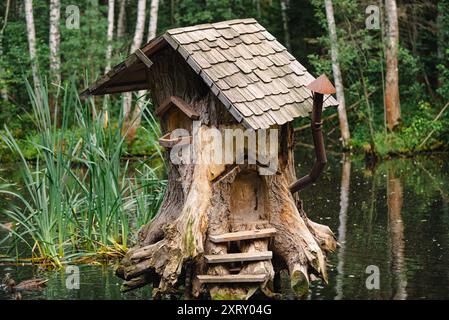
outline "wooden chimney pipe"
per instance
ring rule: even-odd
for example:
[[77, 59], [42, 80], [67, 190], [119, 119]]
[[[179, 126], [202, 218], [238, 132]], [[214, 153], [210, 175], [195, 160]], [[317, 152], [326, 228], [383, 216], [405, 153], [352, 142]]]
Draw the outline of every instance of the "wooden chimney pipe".
[[324, 94], [331, 94], [335, 93], [335, 88], [326, 76], [323, 74], [307, 86], [313, 93], [313, 106], [311, 120], [311, 128], [314, 145], [316, 160], [309, 174], [299, 179], [289, 186], [291, 194], [299, 191], [316, 181], [323, 171], [326, 165], [327, 160], [322, 131], [322, 119], [321, 121]]

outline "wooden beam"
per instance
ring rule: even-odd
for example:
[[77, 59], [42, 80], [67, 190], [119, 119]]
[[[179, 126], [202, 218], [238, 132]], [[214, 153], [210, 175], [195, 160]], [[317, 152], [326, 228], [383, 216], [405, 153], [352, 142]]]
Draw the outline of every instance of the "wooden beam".
[[144, 55], [150, 56], [155, 53], [162, 49], [168, 45], [168, 43], [163, 36], [159, 36], [161, 37], [156, 38], [145, 45], [142, 49], [142, 51], [146, 54]]
[[133, 83], [124, 85], [118, 85], [111, 87], [107, 87], [102, 90], [90, 94], [94, 95], [100, 95], [107, 94], [124, 92], [141, 90], [148, 89], [148, 83], [146, 82], [141, 82], [137, 83]]
[[233, 241], [245, 240], [263, 238], [269, 237], [273, 236], [276, 232], [276, 228], [269, 228], [265, 229], [261, 229], [235, 232], [218, 235], [210, 235], [209, 237], [211, 241], [215, 243], [219, 243]]
[[[168, 132], [168, 133], [161, 137], [158, 141], [160, 145], [166, 148], [171, 148], [176, 144], [181, 144], [179, 145], [190, 143], [192, 142], [192, 137], [190, 136], [187, 137], [187, 136], [175, 138], [170, 138], [171, 132]], [[182, 144], [179, 143], [183, 142], [182, 143]]]
[[261, 283], [265, 281], [266, 279], [266, 275], [264, 274], [250, 275], [242, 275], [239, 274], [235, 275], [222, 275], [218, 276], [212, 275], [199, 275], [197, 276], [200, 283]]
[[[149, 87], [141, 88], [135, 88], [130, 85], [127, 85], [126, 90], [119, 89], [121, 90], [113, 89], [118, 86], [111, 87], [113, 88], [108, 87], [109, 83], [114, 79], [123, 75], [126, 70], [140, 61], [141, 61], [140, 57], [136, 54], [130, 54], [124, 61], [117, 65], [112, 68], [107, 74], [100, 78], [90, 86], [81, 93], [80, 96], [85, 97], [92, 95], [99, 95], [111, 93], [115, 93], [138, 90], [146, 89]], [[167, 46], [168, 42], [161, 36], [151, 41], [144, 46], [140, 51], [150, 60], [148, 57], [151, 56]], [[121, 87], [125, 89], [125, 86]]]
[[155, 113], [156, 116], [160, 117], [168, 111], [172, 106], [176, 106], [178, 108], [183, 112], [190, 118], [194, 120], [200, 119], [199, 118], [199, 114], [189, 105], [183, 100], [180, 98], [175, 96], [171, 96], [168, 98], [163, 102], [161, 104], [156, 110]]
[[211, 264], [216, 263], [238, 262], [251, 261], [255, 261], [268, 260], [272, 259], [272, 251], [266, 251], [264, 252], [258, 252], [236, 253], [227, 254], [207, 255], [205, 257], [206, 261]]
[[148, 69], [153, 65], [153, 62], [148, 58], [146, 54], [141, 51], [143, 50], [137, 49], [135, 52], [136, 56], [143, 62]]

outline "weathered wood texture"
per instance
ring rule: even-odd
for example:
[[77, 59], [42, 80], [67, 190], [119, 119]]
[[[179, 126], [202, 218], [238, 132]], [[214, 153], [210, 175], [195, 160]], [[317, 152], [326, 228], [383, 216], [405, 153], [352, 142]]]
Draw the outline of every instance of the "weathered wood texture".
[[242, 283], [263, 282], [266, 280], [266, 276], [262, 274], [256, 275], [247, 275], [240, 274], [236, 275], [224, 275], [220, 276], [206, 275], [199, 275], [198, 277], [200, 281], [200, 282], [205, 283]]
[[[274, 269], [271, 260], [248, 261], [237, 267], [228, 262], [207, 264], [205, 255], [226, 255], [238, 252], [249, 255], [257, 255], [269, 251], [289, 269], [292, 279], [291, 285], [299, 295], [308, 289], [309, 274], [313, 273], [327, 280], [325, 253], [335, 249], [335, 240], [330, 229], [309, 220], [303, 210], [298, 196], [290, 193], [287, 187], [296, 179], [293, 152], [293, 131], [290, 124], [276, 125], [280, 132], [279, 167], [275, 175], [267, 176], [259, 175], [260, 166], [255, 164], [216, 165], [204, 160], [210, 156], [211, 139], [205, 132], [212, 127], [242, 129], [242, 114], [234, 112], [221, 98], [226, 90], [218, 88], [219, 80], [226, 79], [227, 69], [219, 64], [232, 61], [238, 75], [242, 74], [259, 84], [265, 83], [262, 78], [256, 78], [259, 69], [246, 73], [252, 66], [250, 60], [257, 58], [268, 63], [258, 65], [277, 73], [270, 78], [270, 90], [278, 90], [277, 84], [281, 72], [290, 70], [282, 64], [282, 58], [276, 53], [288, 54], [282, 47], [278, 49], [271, 59], [258, 47], [251, 44], [278, 45], [253, 19], [181, 29], [172, 33], [173, 37], [183, 34], [189, 36], [206, 36], [191, 46], [197, 52], [209, 52], [227, 40], [232, 44], [229, 48], [219, 50], [221, 55], [227, 50], [235, 50], [241, 55], [219, 63], [214, 55], [208, 60], [210, 64], [215, 64], [220, 73], [220, 79], [205, 80], [206, 72], [193, 68], [189, 61], [194, 61], [185, 48], [175, 52], [172, 46], [162, 46], [166, 40], [153, 41], [141, 50], [152, 60], [151, 72], [145, 74], [154, 105], [160, 106], [171, 97], [178, 97], [189, 109], [190, 114], [196, 114], [201, 124], [195, 135], [197, 145], [192, 151], [198, 160], [197, 164], [173, 164], [168, 149], [165, 155], [168, 168], [167, 191], [159, 211], [153, 220], [139, 231], [137, 244], [127, 253], [117, 270], [117, 274], [126, 280], [123, 289], [128, 290], [152, 281], [156, 294], [173, 292], [183, 285], [187, 294], [197, 297], [207, 293], [214, 298], [248, 298], [258, 289], [269, 296], [273, 296]], [[90, 93], [103, 93], [120, 83], [125, 84], [123, 70], [131, 70], [133, 75], [146, 68], [134, 54], [121, 67], [112, 69], [107, 76], [115, 80], [96, 83]], [[179, 108], [170, 108], [161, 114], [161, 128], [165, 135], [177, 127], [190, 128], [193, 120]], [[240, 276], [264, 278], [262, 282], [249, 285], [225, 284], [214, 283], [207, 286], [200, 283], [201, 275], [228, 277], [236, 273]], [[275, 118], [283, 108], [277, 104], [283, 96], [263, 90], [263, 99], [268, 99], [266, 106], [279, 106], [278, 112], [270, 113], [271, 109], [244, 118], [252, 120], [259, 129], [258, 117], [263, 114], [273, 114]], [[226, 233], [249, 231], [244, 241], [241, 237], [216, 243], [212, 240]], [[266, 234], [261, 238], [262, 230], [274, 228], [270, 238]], [[307, 75], [290, 57], [289, 63], [299, 68], [296, 72]], [[236, 85], [231, 92], [239, 92], [243, 89]], [[214, 38], [206, 30], [213, 30]], [[279, 114], [279, 123], [284, 123]], [[140, 76], [135, 74], [133, 82]], [[296, 86], [288, 92], [295, 92]], [[182, 38], [178, 41], [191, 41]], [[212, 66], [206, 70], [214, 70]]]
[[234, 262], [257, 261], [264, 260], [268, 260], [272, 258], [272, 251], [263, 251], [265, 252], [245, 253], [234, 253], [230, 254], [210, 255], [206, 255], [205, 258], [207, 263], [217, 263]]
[[[134, 285], [141, 286], [143, 281], [152, 282], [158, 287], [157, 293], [170, 292], [184, 283], [194, 297], [209, 293], [214, 298], [247, 298], [259, 288], [267, 295], [273, 296], [274, 269], [270, 260], [249, 262], [238, 270], [239, 275], [263, 274], [265, 281], [253, 286], [224, 286], [217, 283], [206, 289], [198, 279], [197, 275], [227, 276], [236, 269], [228, 263], [218, 263], [207, 266], [203, 255], [225, 255], [230, 253], [228, 243], [213, 243], [213, 239], [225, 233], [276, 228], [276, 233], [271, 241], [269, 237], [238, 241], [240, 252], [254, 254], [271, 250], [287, 265], [292, 277], [292, 287], [301, 295], [308, 289], [309, 273], [313, 272], [327, 280], [324, 253], [335, 249], [335, 241], [329, 228], [310, 221], [302, 210], [299, 199], [292, 196], [288, 189], [289, 184], [296, 180], [293, 155], [293, 131], [290, 125], [281, 126], [279, 174], [271, 176], [258, 176], [256, 165], [238, 165], [226, 172], [226, 166], [218, 167], [211, 165], [174, 165], [168, 160], [169, 171], [167, 192], [159, 212], [153, 220], [140, 231], [138, 244], [128, 252], [117, 271], [126, 281], [124, 287], [128, 290]], [[197, 75], [191, 71], [173, 51], [165, 50], [154, 56], [150, 84], [153, 100], [157, 106], [171, 96], [179, 96], [198, 114], [203, 126], [198, 134], [199, 144], [208, 144], [208, 139], [202, 138], [202, 132], [210, 126], [239, 127], [234, 118], [227, 113], [225, 108], [208, 89]], [[161, 119], [162, 131], [168, 132], [168, 116]], [[201, 153], [205, 149], [199, 148], [199, 157], [206, 156]], [[212, 170], [215, 177], [222, 177], [218, 179], [210, 178]], [[248, 234], [256, 234], [262, 231], [252, 231]], [[178, 77], [179, 73], [184, 73], [185, 77]]]
[[166, 112], [172, 107], [174, 106], [178, 108], [190, 118], [195, 120], [199, 118], [199, 114], [194, 110], [184, 101], [180, 98], [175, 96], [171, 96], [167, 99], [156, 109], [155, 114], [157, 116], [161, 116]]
[[276, 233], [276, 229], [272, 228], [256, 230], [248, 230], [230, 233], [227, 233], [219, 235], [211, 235], [210, 240], [215, 243], [227, 242], [232, 241], [236, 241], [254, 239], [271, 237]]
[[[169, 30], [165, 34], [143, 47], [142, 52], [151, 59], [168, 44], [185, 60], [190, 68], [195, 72], [238, 122], [251, 129], [266, 129], [273, 125], [282, 125], [298, 117], [306, 117], [312, 108], [312, 94], [305, 86], [315, 79], [268, 31], [253, 19], [242, 19]], [[99, 94], [129, 91], [133, 85], [140, 88], [140, 83], [146, 83], [143, 73], [143, 63], [131, 55], [125, 62], [125, 69], [121, 63], [104, 77], [86, 90], [85, 94]], [[325, 96], [325, 107], [338, 105], [337, 101], [331, 96]]]

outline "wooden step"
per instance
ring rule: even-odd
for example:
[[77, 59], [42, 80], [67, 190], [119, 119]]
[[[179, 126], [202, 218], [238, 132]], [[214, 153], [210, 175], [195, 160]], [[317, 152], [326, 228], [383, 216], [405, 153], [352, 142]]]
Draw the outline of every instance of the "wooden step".
[[201, 284], [202, 283], [260, 283], [266, 280], [266, 274], [253, 274], [255, 275], [247, 274], [243, 275], [239, 274], [235, 274], [233, 275], [199, 275], [197, 276]]
[[211, 241], [215, 243], [219, 243], [233, 241], [245, 240], [263, 238], [269, 237], [273, 236], [276, 232], [276, 228], [267, 228], [265, 229], [260, 229], [252, 230], [227, 233], [219, 235], [210, 235], [209, 237]]
[[225, 254], [211, 255], [206, 255], [205, 258], [208, 263], [217, 263], [236, 262], [253, 261], [268, 260], [272, 258], [272, 251], [266, 251], [264, 252], [260, 252], [238, 253]]

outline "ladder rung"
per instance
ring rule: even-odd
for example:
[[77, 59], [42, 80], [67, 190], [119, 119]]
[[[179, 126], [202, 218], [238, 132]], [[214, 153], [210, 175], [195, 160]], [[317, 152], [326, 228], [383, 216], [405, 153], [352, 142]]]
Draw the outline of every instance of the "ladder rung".
[[269, 237], [273, 236], [276, 232], [276, 228], [267, 228], [265, 229], [259, 229], [246, 231], [242, 231], [222, 234], [220, 235], [210, 235], [209, 237], [212, 242], [217, 243], [233, 241], [244, 240], [263, 238]]
[[203, 283], [252, 283], [257, 282], [255, 283], [263, 282], [267, 279], [265, 274], [258, 274], [250, 275], [252, 274], [244, 275], [236, 274], [238, 275], [199, 275], [197, 276], [200, 282]]
[[206, 255], [205, 258], [208, 263], [215, 263], [236, 262], [253, 261], [268, 260], [272, 258], [272, 251], [265, 251], [263, 252], [238, 253], [225, 254], [211, 255]]

